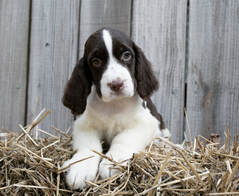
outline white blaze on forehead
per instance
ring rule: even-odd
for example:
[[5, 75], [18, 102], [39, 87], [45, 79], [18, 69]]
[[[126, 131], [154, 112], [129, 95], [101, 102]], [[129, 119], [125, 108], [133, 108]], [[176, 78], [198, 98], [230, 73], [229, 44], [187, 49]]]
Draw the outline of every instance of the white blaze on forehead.
[[[108, 54], [109, 59], [108, 57], [107, 67], [102, 76], [102, 78], [100, 82], [101, 86], [102, 99], [105, 101], [110, 101], [114, 99], [125, 97], [130, 97], [134, 95], [134, 88], [133, 81], [129, 72], [113, 55], [113, 41], [109, 31], [104, 29], [103, 32], [103, 38], [106, 49]], [[119, 80], [123, 82], [123, 88], [120, 95], [116, 93], [111, 90], [108, 84], [117, 80]]]
[[103, 31], [103, 37], [105, 44], [106, 47], [109, 55], [110, 59], [112, 58], [112, 38], [109, 32], [110, 31], [104, 30]]

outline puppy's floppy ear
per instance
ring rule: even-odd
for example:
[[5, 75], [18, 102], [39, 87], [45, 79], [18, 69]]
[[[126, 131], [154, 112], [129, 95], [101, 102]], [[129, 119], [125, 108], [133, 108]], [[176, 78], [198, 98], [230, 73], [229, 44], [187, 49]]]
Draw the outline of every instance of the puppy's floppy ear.
[[62, 100], [63, 104], [70, 109], [74, 115], [78, 115], [83, 113], [85, 110], [87, 102], [87, 98], [90, 93], [91, 89], [92, 82], [91, 75], [86, 64], [87, 62], [86, 63], [83, 57], [76, 65], [69, 80], [68, 81], [65, 88], [64, 93]]
[[146, 98], [151, 96], [154, 91], [158, 89], [158, 82], [152, 70], [151, 63], [148, 61], [143, 52], [135, 43], [133, 43], [133, 47], [135, 54], [135, 75], [137, 83], [137, 91], [142, 99]]

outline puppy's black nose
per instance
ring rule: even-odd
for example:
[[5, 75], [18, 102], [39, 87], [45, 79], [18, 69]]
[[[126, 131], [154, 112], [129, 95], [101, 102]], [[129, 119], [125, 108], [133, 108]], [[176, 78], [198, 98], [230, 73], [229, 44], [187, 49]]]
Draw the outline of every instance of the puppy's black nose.
[[118, 80], [117, 81], [113, 81], [107, 84], [109, 86], [111, 90], [116, 92], [120, 91], [123, 87], [123, 82]]

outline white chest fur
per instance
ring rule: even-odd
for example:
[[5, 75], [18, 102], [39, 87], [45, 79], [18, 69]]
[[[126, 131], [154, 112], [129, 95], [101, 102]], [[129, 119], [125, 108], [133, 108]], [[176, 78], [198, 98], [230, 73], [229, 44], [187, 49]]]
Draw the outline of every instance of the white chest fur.
[[109, 142], [111, 142], [112, 138], [120, 132], [129, 129], [133, 128], [134, 126], [142, 121], [152, 118], [153, 121], [157, 120], [151, 115], [149, 111], [142, 106], [142, 102], [141, 98], [137, 95], [133, 96], [134, 97], [120, 99], [110, 102], [103, 102], [98, 96], [96, 92], [94, 86], [89, 97], [88, 97], [86, 110], [83, 115], [78, 118], [75, 123], [75, 126], [79, 127], [80, 126], [85, 128], [83, 129], [97, 130], [100, 135], [102, 139], [105, 139]]

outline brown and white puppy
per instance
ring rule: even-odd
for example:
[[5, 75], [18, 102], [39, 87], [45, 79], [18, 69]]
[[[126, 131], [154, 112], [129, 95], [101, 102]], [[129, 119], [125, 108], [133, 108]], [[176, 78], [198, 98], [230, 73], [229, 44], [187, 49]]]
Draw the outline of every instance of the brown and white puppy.
[[120, 31], [108, 28], [103, 28], [91, 35], [88, 39], [85, 45], [84, 55], [74, 69], [72, 74], [66, 86], [63, 98], [63, 104], [70, 109], [74, 115], [78, 115], [73, 128], [73, 149], [78, 152], [69, 160], [65, 162], [64, 166], [81, 159], [92, 156], [94, 157], [73, 165], [68, 169], [66, 179], [69, 186], [74, 189], [83, 188], [86, 186], [85, 180], [93, 181], [99, 168], [99, 173], [102, 178], [108, 177], [114, 174], [118, 170], [111, 170], [112, 165], [108, 160], [102, 159], [91, 150], [103, 152], [101, 141], [107, 142], [110, 146], [106, 155], [119, 162], [131, 158], [133, 154], [143, 150], [152, 141], [155, 136], [169, 136], [169, 132], [165, 127], [161, 116], [157, 111], [150, 99], [151, 94], [158, 88], [158, 82], [152, 71], [151, 66], [140, 48], [130, 39]]

